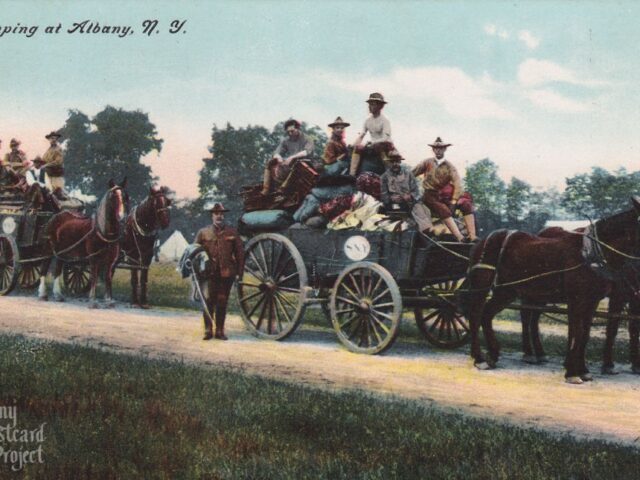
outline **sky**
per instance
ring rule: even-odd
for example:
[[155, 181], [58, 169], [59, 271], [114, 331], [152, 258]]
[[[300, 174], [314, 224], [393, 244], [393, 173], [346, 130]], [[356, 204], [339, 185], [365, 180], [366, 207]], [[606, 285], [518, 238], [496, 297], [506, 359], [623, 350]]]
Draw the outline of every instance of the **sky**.
[[[43, 135], [63, 125], [71, 108], [92, 116], [108, 105], [147, 112], [164, 142], [162, 152], [144, 158], [162, 184], [173, 188], [179, 197], [197, 197], [198, 174], [208, 153], [213, 125], [262, 125], [268, 128], [291, 117], [324, 127], [339, 115], [351, 124], [346, 139], [349, 143], [357, 136], [368, 114], [365, 101], [372, 92], [382, 92], [388, 102], [383, 112], [391, 122], [393, 140], [410, 165], [430, 155], [429, 144], [438, 136], [452, 145], [446, 156], [461, 169], [487, 156], [496, 163], [505, 182], [515, 176], [538, 188], [563, 188], [565, 178], [593, 168], [640, 170], [640, 110], [639, 1], [369, 1], [359, 0], [291, 1], [82, 1], [0, 1], [0, 154], [6, 153], [10, 138], [19, 138], [29, 159], [44, 152], [48, 145]], [[129, 35], [68, 32], [85, 19], [103, 27], [132, 27]], [[143, 34], [144, 20], [158, 20], [158, 33]], [[185, 22], [177, 33], [168, 33], [172, 21]], [[44, 33], [47, 26], [53, 27], [54, 33]], [[31, 28], [20, 34], [19, 27]]]

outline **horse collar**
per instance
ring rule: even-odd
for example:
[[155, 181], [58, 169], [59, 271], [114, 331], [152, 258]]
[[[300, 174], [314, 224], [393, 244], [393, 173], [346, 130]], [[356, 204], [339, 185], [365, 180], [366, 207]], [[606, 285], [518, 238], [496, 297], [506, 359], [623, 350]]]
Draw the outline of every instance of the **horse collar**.
[[149, 232], [145, 232], [144, 230], [139, 224], [136, 217], [138, 207], [136, 206], [133, 211], [131, 217], [132, 215], [133, 224], [135, 229], [138, 234], [144, 237], [149, 237], [153, 236], [157, 233], [157, 229], [155, 229]]

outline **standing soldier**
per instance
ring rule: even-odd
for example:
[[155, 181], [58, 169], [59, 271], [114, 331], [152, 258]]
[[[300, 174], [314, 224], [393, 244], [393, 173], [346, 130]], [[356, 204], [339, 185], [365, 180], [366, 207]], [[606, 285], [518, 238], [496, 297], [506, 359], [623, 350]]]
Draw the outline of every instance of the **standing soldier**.
[[[206, 303], [211, 316], [204, 314], [205, 334], [202, 340], [208, 340], [214, 337], [221, 340], [228, 340], [224, 332], [224, 325], [229, 294], [234, 281], [242, 272], [244, 268], [244, 252], [242, 242], [236, 230], [225, 224], [224, 213], [228, 212], [221, 203], [215, 203], [211, 211], [212, 225], [202, 229], [196, 234], [195, 242], [203, 247], [210, 259], [210, 267], [208, 272], [208, 295]], [[215, 314], [215, 335], [213, 334], [211, 317]]]
[[42, 158], [46, 181], [54, 196], [61, 200], [66, 200], [68, 199], [64, 191], [64, 181], [63, 154], [58, 142], [62, 135], [57, 132], [53, 131], [44, 137], [50, 142], [50, 147], [45, 153]]

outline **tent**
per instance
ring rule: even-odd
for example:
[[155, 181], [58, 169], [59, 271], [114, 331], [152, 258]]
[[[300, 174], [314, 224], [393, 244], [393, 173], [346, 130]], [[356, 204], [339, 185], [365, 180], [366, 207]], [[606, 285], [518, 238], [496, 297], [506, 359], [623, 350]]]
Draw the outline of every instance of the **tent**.
[[177, 230], [175, 230], [160, 247], [158, 253], [159, 262], [176, 262], [180, 260], [181, 256], [188, 244], [185, 238], [181, 232]]

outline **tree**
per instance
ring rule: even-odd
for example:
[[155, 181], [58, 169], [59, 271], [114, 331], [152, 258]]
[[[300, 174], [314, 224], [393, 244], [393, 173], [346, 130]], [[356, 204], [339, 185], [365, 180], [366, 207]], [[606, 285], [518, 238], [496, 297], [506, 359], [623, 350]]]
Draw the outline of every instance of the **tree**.
[[579, 174], [566, 179], [566, 188], [562, 198], [562, 205], [571, 213], [580, 218], [600, 218], [612, 215], [628, 207], [631, 195], [638, 194], [640, 182], [640, 171], [631, 173], [621, 168], [612, 173], [600, 167], [593, 167], [590, 174]]
[[[239, 194], [242, 187], [262, 182], [265, 162], [270, 158], [281, 140], [284, 130], [282, 121], [271, 131], [261, 126], [251, 126], [234, 128], [229, 122], [223, 130], [214, 125], [212, 132], [212, 144], [209, 148], [212, 157], [204, 159], [205, 164], [200, 173], [199, 183], [200, 201], [203, 208], [205, 203], [220, 201], [231, 211], [228, 215], [231, 222], [235, 221], [242, 214], [243, 208], [242, 199]], [[301, 128], [302, 132], [314, 139], [314, 149], [313, 156], [320, 157], [327, 137], [318, 126], [309, 126], [303, 123]]]
[[163, 140], [158, 138], [155, 125], [151, 123], [147, 114], [140, 111], [128, 111], [108, 106], [91, 119], [79, 110], [70, 110], [68, 118], [62, 130], [63, 137], [66, 141], [65, 164], [65, 178], [70, 189], [78, 188], [85, 194], [100, 196], [104, 192], [109, 179], [128, 177], [128, 191], [132, 201], [139, 202], [147, 195], [148, 190], [158, 178], [152, 176], [150, 167], [141, 163], [141, 158], [154, 150], [160, 153]]
[[502, 227], [503, 222], [502, 218], [505, 211], [506, 193], [506, 188], [504, 183], [498, 176], [498, 168], [490, 159], [486, 158], [467, 167], [466, 174], [464, 180], [466, 190], [470, 192], [473, 198], [477, 211], [478, 227], [478, 231], [482, 233], [489, 232]]
[[506, 218], [509, 223], [517, 224], [523, 220], [529, 213], [530, 197], [531, 199], [532, 191], [531, 186], [527, 183], [513, 176], [506, 190], [505, 194], [506, 204]]

